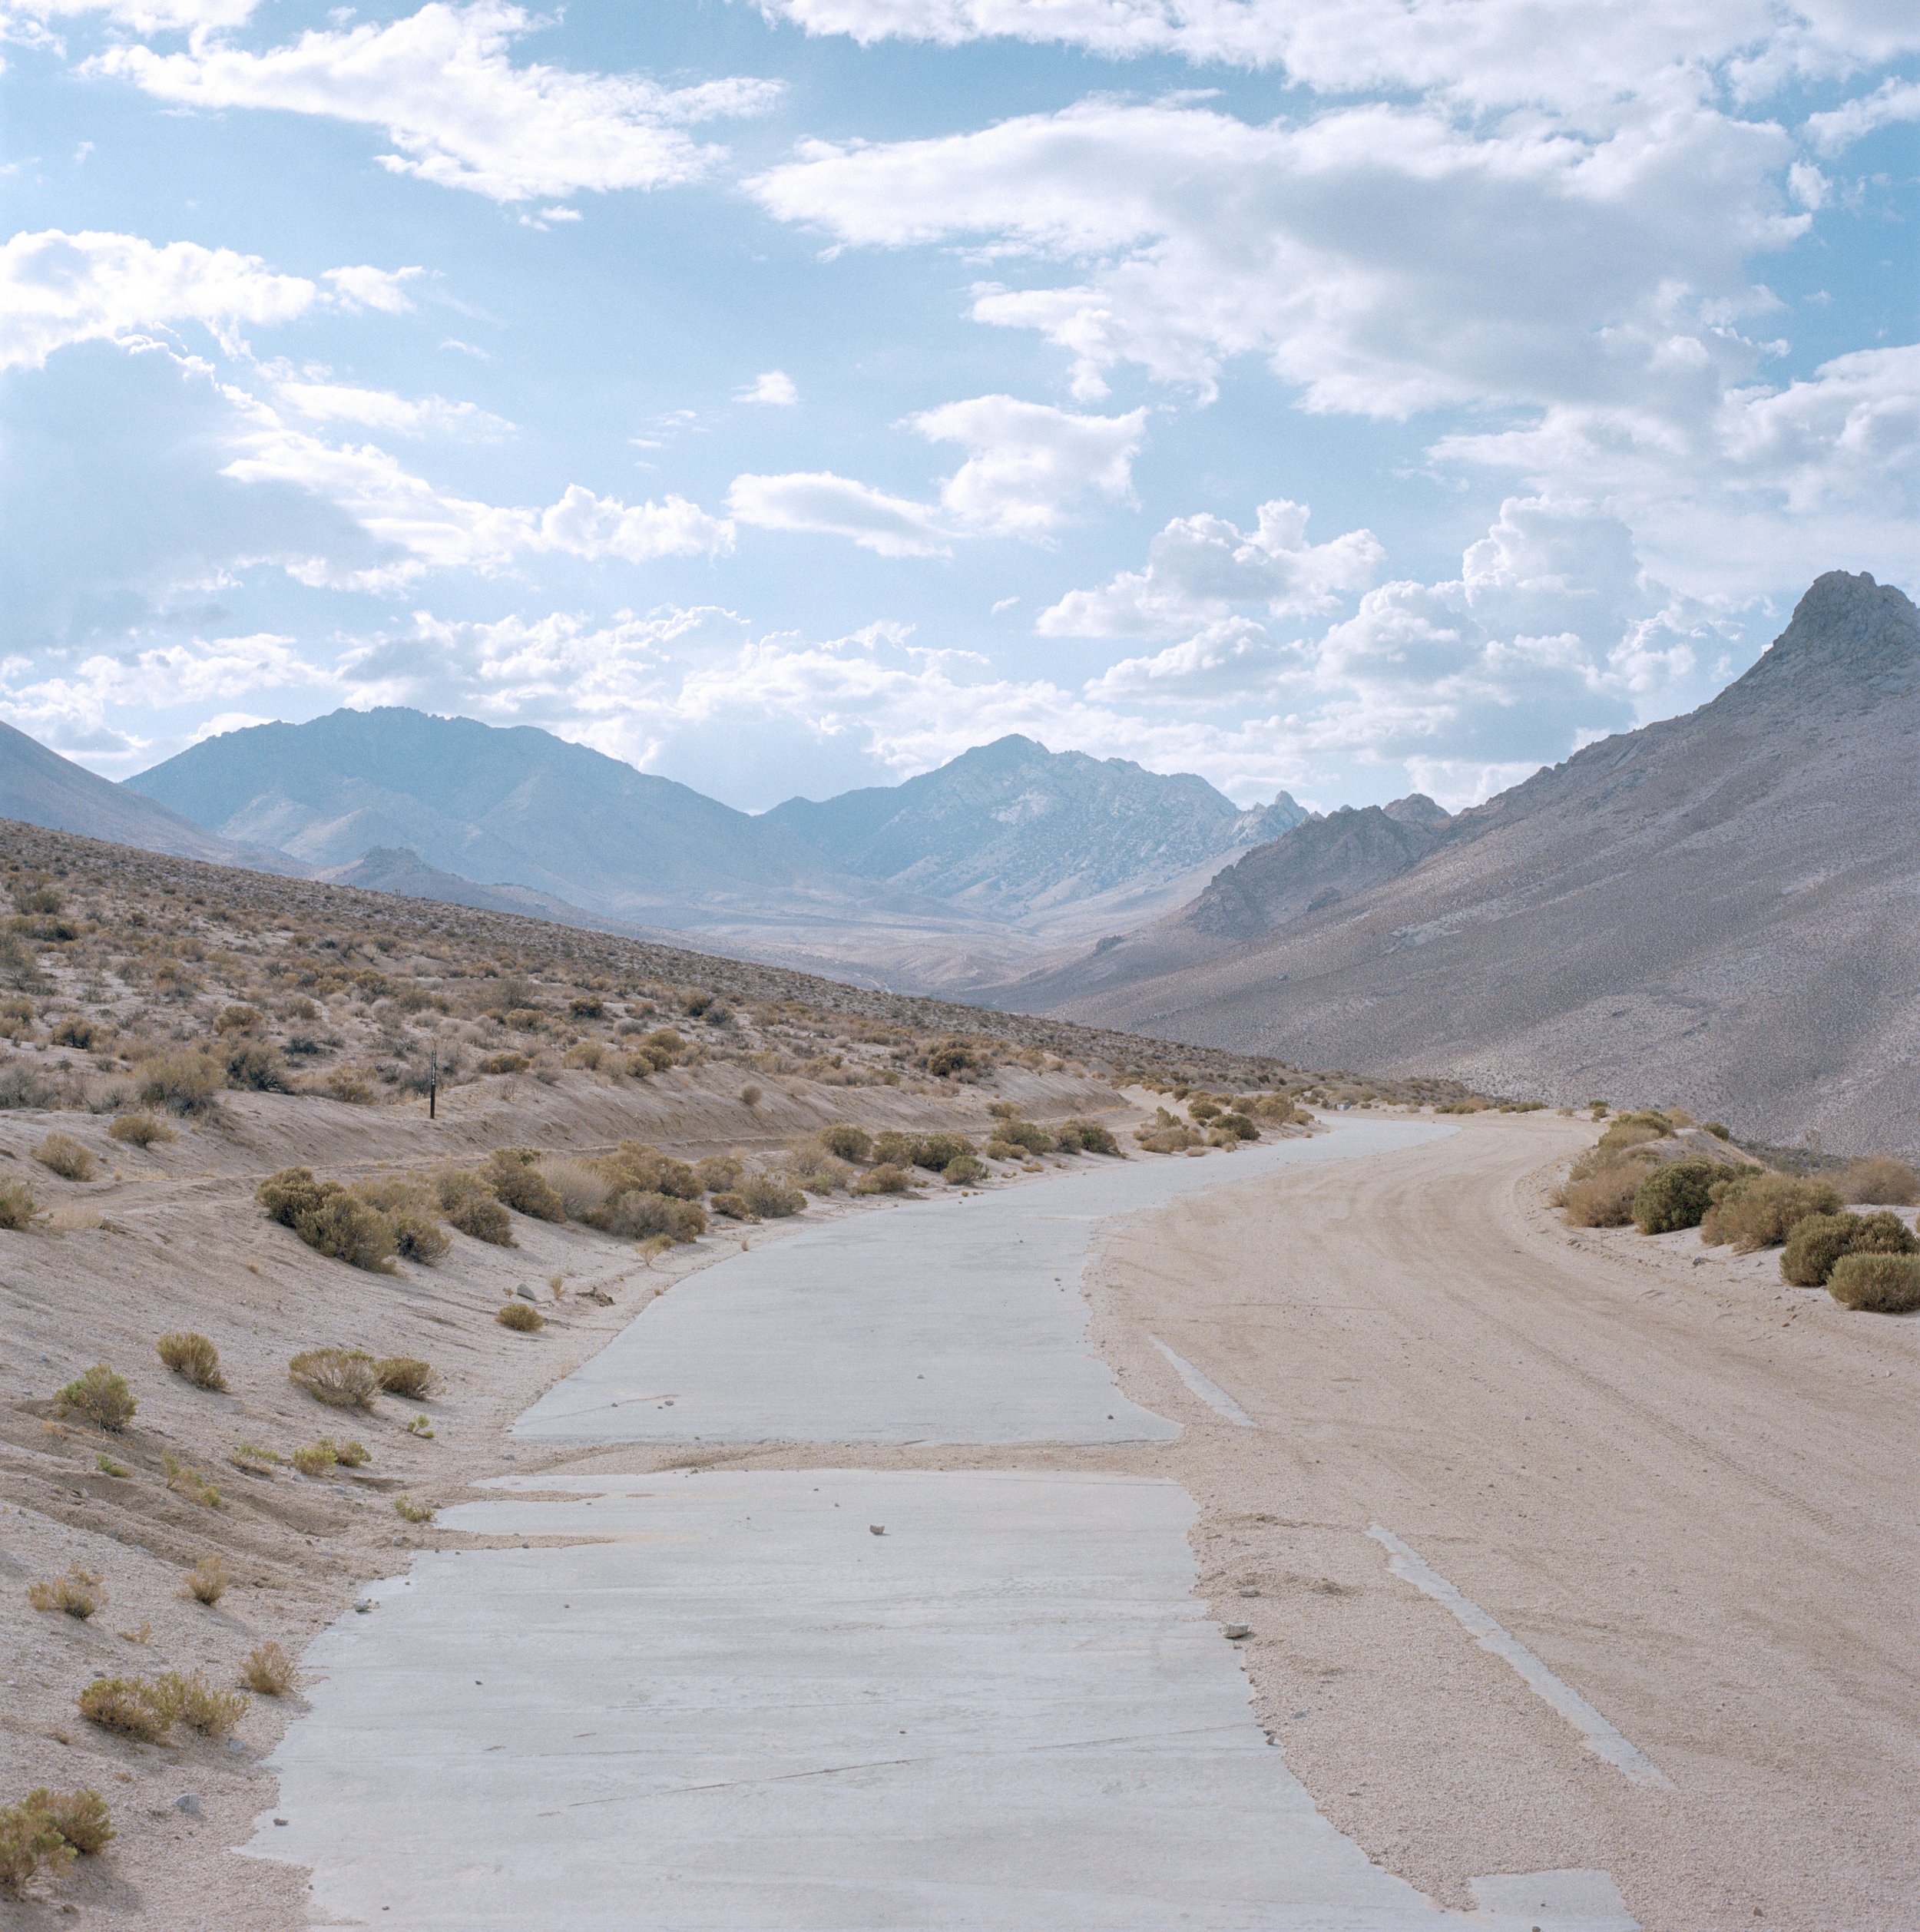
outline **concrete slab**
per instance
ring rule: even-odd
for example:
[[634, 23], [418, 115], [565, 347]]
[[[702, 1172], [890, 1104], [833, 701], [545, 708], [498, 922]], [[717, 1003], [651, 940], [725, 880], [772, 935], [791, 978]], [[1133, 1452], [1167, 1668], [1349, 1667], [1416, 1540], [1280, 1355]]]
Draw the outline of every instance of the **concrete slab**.
[[1170, 1440], [1177, 1426], [1128, 1401], [1086, 1342], [1087, 1308], [1078, 1288], [1094, 1222], [1291, 1166], [1393, 1151], [1455, 1130], [1441, 1122], [1342, 1120], [1329, 1133], [1193, 1159], [1113, 1161], [1002, 1191], [932, 1198], [809, 1230], [715, 1264], [655, 1302], [598, 1356], [558, 1384], [515, 1424], [515, 1436], [550, 1443], [1065, 1444]]
[[427, 1554], [309, 1651], [313, 1706], [276, 1751], [284, 1828], [263, 1819], [252, 1851], [312, 1867], [317, 1921], [481, 1932], [865, 1932], [865, 1928], [967, 1927], [972, 1932], [1393, 1932], [1455, 1924], [1558, 1932], [1632, 1927], [1603, 1874], [1583, 1874], [1574, 1915], [1552, 1909], [1553, 1886], [1483, 1891], [1477, 1914], [1446, 1914], [1369, 1860], [1322, 1818], [1254, 1722], [1238, 1658], [1192, 1594], [1191, 1500], [1177, 1484], [1107, 1475], [808, 1471], [511, 1480], [501, 1498], [448, 1512], [450, 1526], [502, 1535], [591, 1537], [566, 1547]]

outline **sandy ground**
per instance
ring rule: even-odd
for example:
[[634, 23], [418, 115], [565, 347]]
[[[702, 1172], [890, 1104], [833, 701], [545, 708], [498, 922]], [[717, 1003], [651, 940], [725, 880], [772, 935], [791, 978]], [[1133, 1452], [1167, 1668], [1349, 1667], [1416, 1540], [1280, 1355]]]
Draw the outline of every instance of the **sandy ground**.
[[[402, 1566], [402, 1546], [452, 1545], [453, 1533], [406, 1528], [367, 1480], [450, 1500], [478, 1474], [689, 1465], [1124, 1470], [1182, 1482], [1201, 1508], [1194, 1543], [1212, 1614], [1253, 1627], [1243, 1650], [1260, 1718], [1329, 1818], [1385, 1867], [1455, 1906], [1470, 1874], [1588, 1866], [1610, 1871], [1648, 1932], [1769, 1925], [1818, 1932], [1898, 1932], [1920, 1923], [1920, 1854], [1909, 1825], [1920, 1749], [1920, 1689], [1913, 1666], [1920, 1322], [1858, 1315], [1779, 1283], [1772, 1255], [1734, 1260], [1685, 1235], [1655, 1240], [1566, 1228], [1546, 1203], [1554, 1171], [1593, 1136], [1586, 1124], [1538, 1115], [1469, 1117], [1449, 1139], [1395, 1155], [1266, 1176], [1111, 1224], [1088, 1281], [1094, 1338], [1130, 1398], [1187, 1426], [1176, 1444], [1068, 1449], [624, 1448], [581, 1455], [505, 1443], [511, 1416], [605, 1341], [659, 1284], [625, 1251], [582, 1229], [529, 1229], [514, 1252], [460, 1251], [461, 1266], [396, 1285], [333, 1269], [336, 1333], [316, 1334], [296, 1243], [240, 1209], [246, 1189], [209, 1157], [88, 1228], [0, 1252], [14, 1314], [4, 1424], [8, 1596], [68, 1559], [111, 1556], [113, 1603], [90, 1624], [7, 1612], [6, 1785], [100, 1783], [123, 1821], [121, 1844], [9, 1922], [279, 1930], [306, 1922], [300, 1877], [228, 1855], [273, 1795], [258, 1762], [288, 1715], [257, 1699], [233, 1751], [199, 1742], [163, 1751], [109, 1741], [71, 1717], [73, 1689], [98, 1669], [227, 1667], [263, 1635], [295, 1646], [349, 1605], [359, 1579]], [[288, 1347], [336, 1339], [429, 1354], [450, 1370], [432, 1443], [401, 1434], [410, 1407], [359, 1426], [376, 1457], [362, 1479], [246, 1478], [210, 1462], [215, 1439], [306, 1440], [336, 1423], [278, 1379]], [[164, 1322], [207, 1328], [227, 1297], [247, 1302], [233, 1397], [205, 1396], [141, 1365], [141, 1439], [125, 1484], [90, 1473], [98, 1447], [31, 1398], [102, 1352], [125, 1355]], [[1671, 1791], [1629, 1785], [1439, 1606], [1390, 1573], [1374, 1524], [1404, 1539], [1601, 1711], [1673, 1781]], [[197, 1451], [227, 1494], [222, 1547], [257, 1550], [242, 1586], [210, 1612], [175, 1593], [212, 1520], [158, 1479], [167, 1442]], [[526, 1344], [484, 1321], [508, 1279], [574, 1271], [559, 1322]], [[1258, 1425], [1237, 1427], [1190, 1392], [1156, 1339], [1215, 1381]], [[144, 1516], [146, 1551], [106, 1542], [109, 1512]], [[278, 1164], [265, 1144], [231, 1167]], [[148, 1644], [115, 1635], [148, 1619]], [[71, 1298], [92, 1295], [78, 1335]]]

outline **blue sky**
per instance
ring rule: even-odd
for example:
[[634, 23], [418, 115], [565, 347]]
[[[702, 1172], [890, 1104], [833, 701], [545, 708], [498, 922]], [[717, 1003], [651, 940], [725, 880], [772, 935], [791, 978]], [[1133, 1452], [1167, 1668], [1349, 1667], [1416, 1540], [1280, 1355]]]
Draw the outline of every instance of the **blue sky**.
[[1751, 661], [1819, 570], [1865, 569], [1915, 589], [1920, 15], [1894, 0], [1622, 0], [1610, 8], [1501, 0], [674, 0], [540, 14], [498, 5], [320, 8], [287, 0], [3, 0], [6, 227], [0, 267], [0, 413], [7, 444], [2, 716], [103, 772], [122, 776], [234, 724], [384, 702], [547, 727], [749, 808], [907, 776], [1003, 732], [1205, 776], [1243, 801], [1286, 789], [1323, 808], [1424, 789], [1457, 806], [1606, 733], [1698, 703]]

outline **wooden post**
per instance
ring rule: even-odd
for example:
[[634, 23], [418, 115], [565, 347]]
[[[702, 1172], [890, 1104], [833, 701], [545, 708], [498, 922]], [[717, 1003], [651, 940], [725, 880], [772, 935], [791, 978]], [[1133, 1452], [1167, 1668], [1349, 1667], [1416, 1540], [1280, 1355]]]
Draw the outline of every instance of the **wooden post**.
[[438, 1058], [437, 1041], [432, 1047], [429, 1075], [429, 1120], [437, 1119], [437, 1090]]

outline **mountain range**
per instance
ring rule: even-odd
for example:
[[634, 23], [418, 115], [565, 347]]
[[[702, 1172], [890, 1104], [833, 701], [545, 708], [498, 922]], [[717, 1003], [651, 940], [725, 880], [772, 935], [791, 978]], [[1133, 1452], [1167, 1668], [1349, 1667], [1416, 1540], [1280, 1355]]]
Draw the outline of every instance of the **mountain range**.
[[1413, 802], [1313, 821], [1238, 860], [1185, 907], [1074, 961], [998, 992], [996, 1004], [1307, 1063], [1446, 1073], [1496, 1089], [1568, 1103], [1597, 1097], [1670, 1099], [1783, 1142], [1810, 1132], [1839, 1146], [1920, 1146], [1920, 1107], [1912, 1073], [1920, 1049], [1920, 614], [1899, 589], [1838, 571], [1815, 581], [1781, 635], [1747, 673], [1696, 712], [1600, 742], [1453, 819]]

